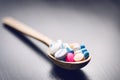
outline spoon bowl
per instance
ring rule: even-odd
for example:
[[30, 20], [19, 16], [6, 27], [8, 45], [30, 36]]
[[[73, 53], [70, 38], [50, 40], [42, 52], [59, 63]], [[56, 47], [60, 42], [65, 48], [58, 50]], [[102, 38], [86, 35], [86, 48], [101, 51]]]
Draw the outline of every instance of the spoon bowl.
[[91, 58], [91, 56], [90, 56], [85, 60], [78, 62], [67, 62], [60, 60], [56, 59], [56, 58], [49, 54], [48, 55], [49, 59], [53, 61], [52, 62], [56, 64], [58, 66], [65, 69], [72, 70], [76, 70], [84, 67], [90, 62]]
[[[28, 26], [12, 18], [8, 17], [7, 17], [3, 19], [3, 24], [8, 25], [8, 27], [14, 28], [15, 29], [20, 32], [33, 38], [42, 42], [49, 47], [50, 45], [53, 41], [54, 40], [52, 40], [46, 36], [40, 33], [35, 30], [34, 30]], [[49, 53], [47, 54], [49, 55], [47, 55], [50, 60], [58, 66], [62, 68], [70, 70], [74, 70], [79, 69], [84, 67], [89, 63], [91, 59], [91, 55], [88, 55], [90, 56], [86, 59], [82, 61], [78, 62], [67, 62], [60, 60], [59, 60], [54, 57]]]

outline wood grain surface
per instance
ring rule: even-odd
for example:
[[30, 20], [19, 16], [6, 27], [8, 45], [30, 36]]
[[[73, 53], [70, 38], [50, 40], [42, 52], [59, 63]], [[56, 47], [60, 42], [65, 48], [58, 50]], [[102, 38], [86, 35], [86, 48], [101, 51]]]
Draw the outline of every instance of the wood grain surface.
[[[119, 80], [120, 78], [120, 17], [120, 1], [118, 0], [112, 1], [114, 0], [96, 1], [88, 1], [90, 0], [81, 1], [73, 0], [75, 1], [63, 0], [25, 0], [27, 1], [21, 0], [0, 0], [0, 80]], [[65, 42], [75, 42], [84, 43], [92, 56], [92, 58], [89, 64], [85, 67], [80, 70], [72, 71], [62, 69], [53, 64], [46, 56], [48, 48], [43, 44], [42, 43], [24, 35], [18, 32], [17, 32], [13, 29], [3, 25], [1, 21], [3, 17], [7, 17], [5, 16], [10, 16], [15, 18], [20, 21], [23, 22], [28, 25], [40, 32], [46, 35], [52, 39], [54, 40], [61, 39]]]

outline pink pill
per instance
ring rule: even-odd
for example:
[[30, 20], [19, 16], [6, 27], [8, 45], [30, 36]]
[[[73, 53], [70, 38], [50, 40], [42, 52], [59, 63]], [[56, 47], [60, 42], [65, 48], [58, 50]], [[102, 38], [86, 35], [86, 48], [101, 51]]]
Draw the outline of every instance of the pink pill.
[[67, 53], [66, 60], [66, 62], [74, 62], [74, 54], [72, 53]]

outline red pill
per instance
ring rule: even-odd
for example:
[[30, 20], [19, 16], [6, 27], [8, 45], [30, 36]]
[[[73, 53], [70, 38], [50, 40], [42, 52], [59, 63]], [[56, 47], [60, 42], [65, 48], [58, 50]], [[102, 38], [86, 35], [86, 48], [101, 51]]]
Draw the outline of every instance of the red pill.
[[74, 62], [74, 54], [72, 53], [67, 53], [66, 60], [66, 62]]

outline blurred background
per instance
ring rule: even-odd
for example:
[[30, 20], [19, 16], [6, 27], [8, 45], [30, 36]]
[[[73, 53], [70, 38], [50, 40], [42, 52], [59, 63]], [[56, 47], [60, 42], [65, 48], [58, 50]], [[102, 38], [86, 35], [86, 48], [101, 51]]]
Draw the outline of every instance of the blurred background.
[[[120, 9], [120, 0], [64, 0], [0, 0], [0, 80], [119, 80], [120, 78], [120, 68], [119, 70], [120, 64]], [[48, 48], [43, 44], [42, 43], [22, 34], [12, 29], [2, 25], [2, 19], [7, 16], [9, 16], [14, 18], [26, 24], [49, 37], [54, 40], [62, 39], [65, 42], [77, 42], [85, 44], [87, 48], [92, 56], [92, 59], [89, 64], [85, 67], [79, 70], [75, 71], [71, 71], [62, 69], [53, 64], [46, 56]]]

